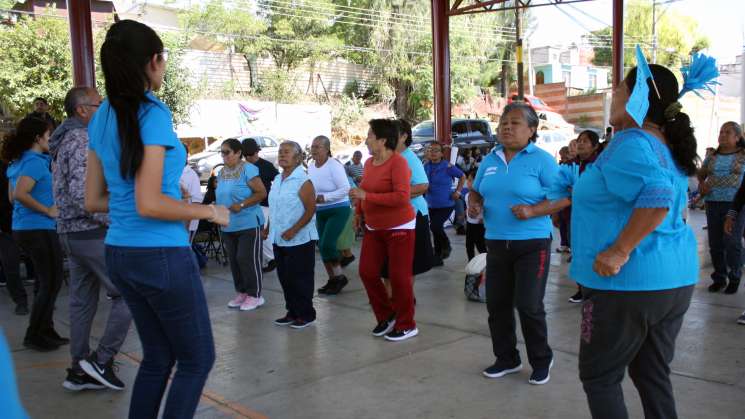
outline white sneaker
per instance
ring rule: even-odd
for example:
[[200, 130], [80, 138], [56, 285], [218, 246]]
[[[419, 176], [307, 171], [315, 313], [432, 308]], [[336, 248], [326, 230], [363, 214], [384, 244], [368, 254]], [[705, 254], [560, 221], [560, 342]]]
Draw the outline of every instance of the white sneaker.
[[228, 307], [231, 308], [239, 308], [244, 302], [248, 296], [247, 294], [243, 293], [239, 293], [237, 296], [228, 303]]
[[247, 296], [243, 303], [240, 306], [240, 311], [249, 311], [254, 310], [263, 305], [264, 305], [265, 301], [263, 297], [257, 297]]

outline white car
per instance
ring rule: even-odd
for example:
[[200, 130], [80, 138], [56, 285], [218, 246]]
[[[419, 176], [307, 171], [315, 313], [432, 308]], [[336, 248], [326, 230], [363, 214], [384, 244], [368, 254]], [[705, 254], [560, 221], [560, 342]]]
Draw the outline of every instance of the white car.
[[535, 144], [540, 148], [546, 151], [553, 156], [558, 162], [559, 156], [559, 150], [563, 147], [569, 145], [569, 142], [575, 137], [567, 135], [564, 131], [540, 130], [538, 132], [538, 137]]
[[[189, 164], [199, 175], [200, 181], [205, 182], [208, 180], [214, 167], [223, 163], [222, 157], [220, 153], [220, 149], [224, 140], [218, 140], [208, 146], [206, 150], [200, 153], [194, 155], [189, 158]], [[237, 137], [231, 137], [241, 141], [251, 138], [255, 140], [261, 149], [259, 152], [259, 156], [276, 165], [277, 161], [278, 147], [278, 142], [273, 137], [265, 136], [241, 136]]]

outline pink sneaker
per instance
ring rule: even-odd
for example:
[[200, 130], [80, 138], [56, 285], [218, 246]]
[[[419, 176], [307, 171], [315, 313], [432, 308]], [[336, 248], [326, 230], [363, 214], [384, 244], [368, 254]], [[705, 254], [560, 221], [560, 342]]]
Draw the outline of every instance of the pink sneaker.
[[257, 297], [247, 296], [240, 308], [241, 311], [249, 311], [254, 310], [263, 305], [265, 301], [263, 297]]
[[239, 308], [245, 302], [248, 297], [248, 295], [244, 293], [239, 293], [235, 298], [228, 303], [228, 307], [231, 308]]

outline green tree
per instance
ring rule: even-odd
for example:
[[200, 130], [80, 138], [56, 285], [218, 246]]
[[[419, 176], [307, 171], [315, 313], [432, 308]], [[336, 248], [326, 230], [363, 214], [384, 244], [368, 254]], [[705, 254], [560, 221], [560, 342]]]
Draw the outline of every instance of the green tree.
[[31, 110], [33, 98], [40, 96], [46, 98], [50, 105], [50, 113], [57, 119], [63, 118], [63, 104], [66, 93], [72, 84], [71, 67], [71, 55], [67, 22], [59, 19], [47, 18], [32, 19], [22, 16], [14, 25], [0, 25], [0, 50], [4, 56], [0, 68], [0, 99], [14, 115], [21, 116]]
[[[691, 52], [703, 49], [709, 46], [709, 40], [701, 34], [696, 20], [692, 17], [683, 15], [675, 11], [668, 11], [657, 18], [657, 36], [658, 40], [657, 55], [657, 63], [663, 65], [674, 68], [681, 66]], [[632, 45], [638, 42], [647, 55], [651, 57], [652, 45], [652, 4], [648, 1], [632, 0], [627, 5], [624, 23], [625, 43], [624, 66], [629, 67], [636, 65]], [[612, 36], [612, 28], [608, 27], [590, 33], [587, 38], [594, 46], [594, 65], [611, 66], [612, 50], [610, 43]]]

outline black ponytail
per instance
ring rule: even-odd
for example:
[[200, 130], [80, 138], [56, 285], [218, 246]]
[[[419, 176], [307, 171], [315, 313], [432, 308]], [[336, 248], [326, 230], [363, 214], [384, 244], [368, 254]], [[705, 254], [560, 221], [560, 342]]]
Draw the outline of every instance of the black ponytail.
[[[660, 65], [650, 64], [649, 66], [655, 81], [657, 88], [648, 80], [649, 94], [649, 108], [645, 119], [662, 127], [668, 146], [677, 165], [688, 177], [696, 173], [699, 158], [697, 154], [697, 142], [689, 116], [680, 111], [680, 106], [678, 102], [679, 88], [675, 75], [668, 69]], [[636, 82], [637, 67], [631, 69], [625, 80], [626, 85], [631, 93]], [[660, 97], [656, 96], [659, 89]]]
[[151, 85], [144, 69], [153, 56], [163, 52], [163, 43], [153, 29], [141, 23], [130, 20], [123, 20], [111, 25], [101, 49], [101, 64], [104, 75], [107, 97], [116, 114], [121, 149], [120, 172], [123, 178], [133, 178], [143, 161], [144, 147], [140, 131], [138, 115], [141, 104], [149, 102], [145, 92]]
[[31, 148], [37, 140], [38, 137], [44, 136], [46, 132], [51, 130], [52, 126], [48, 121], [35, 117], [28, 117], [21, 120], [16, 127], [15, 130], [5, 137], [2, 148], [0, 152], [0, 157], [4, 162], [9, 163], [18, 159], [23, 153]]

